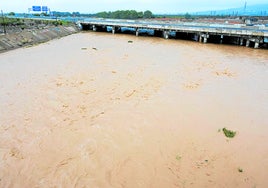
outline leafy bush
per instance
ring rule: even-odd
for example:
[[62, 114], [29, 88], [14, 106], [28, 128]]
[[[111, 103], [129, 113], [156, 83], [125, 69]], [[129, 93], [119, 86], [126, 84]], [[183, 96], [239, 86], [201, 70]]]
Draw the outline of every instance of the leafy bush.
[[225, 134], [225, 136], [229, 138], [233, 138], [236, 134], [236, 132], [234, 131], [229, 130], [225, 128], [222, 129], [224, 134]]

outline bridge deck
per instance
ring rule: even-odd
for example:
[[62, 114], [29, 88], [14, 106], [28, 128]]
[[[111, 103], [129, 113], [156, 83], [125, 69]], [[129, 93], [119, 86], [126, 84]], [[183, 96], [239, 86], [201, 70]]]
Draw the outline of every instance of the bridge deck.
[[209, 24], [191, 23], [193, 22], [185, 23], [178, 23], [156, 22], [151, 22], [131, 20], [117, 20], [96, 19], [92, 20], [87, 20], [80, 22], [82, 24], [87, 25], [85, 24], [92, 25], [103, 26], [120, 27], [124, 27], [142, 29], [148, 29], [166, 31], [184, 32], [195, 33], [219, 34], [227, 35], [231, 36], [235, 36], [268, 37], [268, 28], [263, 26], [248, 26], [242, 25], [220, 24]]

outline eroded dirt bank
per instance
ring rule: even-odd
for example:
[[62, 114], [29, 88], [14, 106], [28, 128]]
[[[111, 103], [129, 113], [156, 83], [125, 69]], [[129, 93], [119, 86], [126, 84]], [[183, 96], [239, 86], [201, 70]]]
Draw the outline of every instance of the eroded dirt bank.
[[[153, 187], [267, 187], [268, 151], [268, 86], [266, 82], [268, 78], [268, 51], [231, 46], [204, 44], [187, 41], [172, 41], [159, 38], [137, 37], [126, 35], [112, 35], [108, 33], [80, 33], [29, 48], [24, 48], [0, 54], [0, 187]], [[228, 140], [220, 129], [225, 127], [238, 132], [234, 138]]]

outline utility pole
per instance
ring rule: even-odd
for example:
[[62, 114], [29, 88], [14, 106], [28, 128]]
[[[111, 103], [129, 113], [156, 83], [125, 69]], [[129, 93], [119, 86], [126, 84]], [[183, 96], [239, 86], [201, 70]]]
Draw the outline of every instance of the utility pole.
[[245, 1], [244, 7], [244, 11], [246, 11], [247, 5], [247, 1]]
[[4, 34], [6, 34], [6, 26], [3, 12], [1, 9], [2, 18], [3, 24], [2, 22], [4, 29]]

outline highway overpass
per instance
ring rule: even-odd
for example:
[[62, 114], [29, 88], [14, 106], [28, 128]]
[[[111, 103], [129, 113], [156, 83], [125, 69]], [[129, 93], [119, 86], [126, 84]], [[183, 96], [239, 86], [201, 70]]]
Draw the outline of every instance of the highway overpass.
[[150, 21], [128, 20], [101, 19], [100, 19], [86, 19], [88, 20], [79, 21], [78, 23], [83, 30], [106, 31], [108, 27], [114, 35], [116, 33], [122, 32], [122, 28], [131, 28], [138, 37], [144, 30], [152, 30], [155, 36], [160, 36], [166, 39], [170, 38], [171, 33], [175, 33], [175, 37], [180, 38], [190, 38], [197, 41], [205, 43], [210, 42], [222, 43], [224, 41], [228, 40], [232, 43], [241, 45], [252, 46], [255, 48], [259, 48], [259, 46], [268, 43], [268, 28], [263, 25], [257, 26], [247, 26], [243, 24], [236, 25], [228, 24], [211, 24], [188, 22], [170, 22]]

